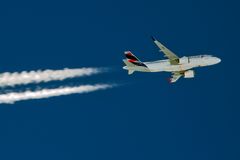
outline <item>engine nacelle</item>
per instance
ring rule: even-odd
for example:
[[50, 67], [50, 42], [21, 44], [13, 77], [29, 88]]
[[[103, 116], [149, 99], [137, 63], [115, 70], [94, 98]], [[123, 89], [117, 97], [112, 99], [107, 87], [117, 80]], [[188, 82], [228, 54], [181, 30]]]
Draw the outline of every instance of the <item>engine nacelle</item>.
[[179, 59], [179, 64], [185, 64], [189, 63], [189, 58], [187, 57], [183, 57]]
[[184, 78], [194, 78], [195, 72], [192, 70], [187, 70], [189, 71], [185, 71], [184, 74]]

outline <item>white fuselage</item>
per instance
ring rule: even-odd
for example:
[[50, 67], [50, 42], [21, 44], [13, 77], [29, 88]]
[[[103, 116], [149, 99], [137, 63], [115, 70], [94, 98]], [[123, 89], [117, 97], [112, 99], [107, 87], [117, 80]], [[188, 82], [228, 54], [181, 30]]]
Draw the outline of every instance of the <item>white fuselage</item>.
[[213, 65], [218, 63], [222, 60], [218, 58], [210, 55], [200, 55], [198, 56], [183, 57], [179, 59], [179, 64], [175, 65], [172, 65], [168, 59], [166, 60], [161, 60], [149, 62], [143, 62], [147, 67], [147, 68], [139, 66], [132, 66], [134, 67], [125, 66], [124, 69], [137, 71], [144, 72], [174, 72], [185, 71], [193, 68], [207, 66]]

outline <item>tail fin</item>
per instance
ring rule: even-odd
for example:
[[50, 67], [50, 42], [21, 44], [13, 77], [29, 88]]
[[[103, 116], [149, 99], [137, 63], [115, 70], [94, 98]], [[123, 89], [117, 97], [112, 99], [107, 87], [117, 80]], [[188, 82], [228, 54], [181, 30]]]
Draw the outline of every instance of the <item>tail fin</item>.
[[136, 61], [140, 61], [136, 56], [131, 53], [131, 51], [125, 51], [124, 53], [127, 59], [129, 60]]
[[131, 53], [131, 51], [126, 51], [124, 52], [125, 54], [126, 59], [127, 57], [127, 62], [128, 62], [136, 66], [148, 67], [146, 65], [139, 60], [136, 56]]

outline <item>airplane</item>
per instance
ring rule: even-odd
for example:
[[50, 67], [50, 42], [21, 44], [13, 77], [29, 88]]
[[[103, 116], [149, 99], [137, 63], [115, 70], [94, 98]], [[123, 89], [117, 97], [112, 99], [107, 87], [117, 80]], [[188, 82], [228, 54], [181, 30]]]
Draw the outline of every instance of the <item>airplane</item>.
[[169, 78], [169, 82], [172, 83], [176, 82], [179, 78], [183, 76], [185, 78], [194, 78], [195, 74], [194, 70], [191, 70], [194, 68], [208, 66], [217, 64], [221, 62], [221, 58], [215, 57], [211, 55], [203, 55], [191, 56], [187, 57], [187, 56], [180, 57], [178, 56], [153, 37], [151, 37], [153, 41], [160, 50], [160, 52], [164, 52], [164, 57], [167, 57], [168, 59], [154, 61], [148, 62], [143, 62], [138, 59], [131, 51], [125, 51], [125, 57], [127, 58], [122, 61], [127, 65], [123, 67], [123, 69], [128, 70], [128, 74], [130, 75], [134, 73], [135, 71], [142, 72], [171, 72], [172, 74], [171, 78]]

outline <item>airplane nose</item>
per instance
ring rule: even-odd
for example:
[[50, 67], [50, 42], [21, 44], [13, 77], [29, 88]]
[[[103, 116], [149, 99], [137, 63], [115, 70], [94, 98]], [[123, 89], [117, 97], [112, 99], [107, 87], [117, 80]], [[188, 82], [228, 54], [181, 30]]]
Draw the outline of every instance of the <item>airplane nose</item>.
[[208, 62], [208, 65], [213, 65], [217, 64], [221, 62], [221, 59], [217, 57], [211, 57]]
[[217, 64], [221, 62], [221, 59], [216, 57], [216, 61], [215, 59], [216, 63]]

